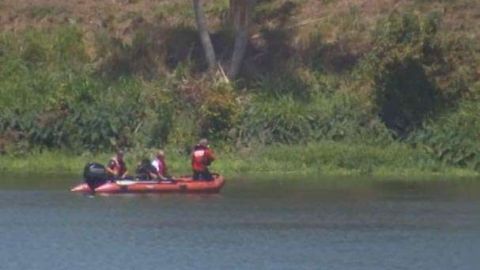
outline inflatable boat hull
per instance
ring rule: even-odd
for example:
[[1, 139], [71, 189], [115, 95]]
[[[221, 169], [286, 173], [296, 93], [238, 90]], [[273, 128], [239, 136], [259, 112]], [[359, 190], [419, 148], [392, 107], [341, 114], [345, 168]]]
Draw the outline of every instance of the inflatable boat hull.
[[[217, 174], [212, 181], [193, 181], [191, 177], [183, 177], [171, 182], [169, 181], [145, 181], [123, 180], [105, 183], [95, 188], [94, 192], [97, 193], [162, 193], [175, 192], [198, 193], [218, 193], [224, 185], [225, 181], [223, 177]], [[72, 192], [91, 193], [92, 191], [86, 183], [83, 183], [76, 186], [71, 189]]]

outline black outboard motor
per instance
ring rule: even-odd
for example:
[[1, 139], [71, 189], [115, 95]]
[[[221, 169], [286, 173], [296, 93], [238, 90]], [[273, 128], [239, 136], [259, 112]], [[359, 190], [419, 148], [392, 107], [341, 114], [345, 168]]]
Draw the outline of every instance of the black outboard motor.
[[108, 176], [105, 167], [101, 164], [93, 162], [86, 164], [84, 168], [84, 180], [88, 185], [92, 191], [99, 186], [103, 184], [108, 180]]

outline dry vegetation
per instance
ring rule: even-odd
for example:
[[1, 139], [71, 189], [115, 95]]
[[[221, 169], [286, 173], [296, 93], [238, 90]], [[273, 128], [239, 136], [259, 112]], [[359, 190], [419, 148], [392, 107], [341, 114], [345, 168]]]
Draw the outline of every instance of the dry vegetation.
[[[325, 42], [335, 42], [349, 36], [354, 35], [361, 40], [375, 24], [379, 17], [383, 17], [395, 11], [410, 10], [417, 12], [440, 12], [444, 18], [442, 27], [453, 34], [459, 35], [466, 35], [472, 38], [479, 38], [480, 32], [480, 9], [477, 1], [473, 0], [444, 1], [426, 0], [270, 0], [259, 0], [258, 14], [262, 15], [257, 21], [263, 23], [250, 33], [255, 38], [259, 37], [258, 27], [276, 28], [281, 27], [295, 31], [300, 37], [294, 40], [300, 40], [302, 35], [308, 35], [312, 28], [320, 28]], [[169, 25], [194, 24], [191, 8], [191, 1], [187, 0], [71, 0], [67, 1], [55, 0], [3, 0], [0, 4], [0, 30], [5, 31], [20, 31], [29, 27], [47, 28], [57, 26], [61, 24], [71, 24], [80, 25], [85, 32], [106, 31], [115, 36], [127, 40], [131, 39], [130, 33], [146, 24], [161, 25]], [[220, 27], [228, 6], [228, 0], [205, 0], [207, 13], [212, 27]]]

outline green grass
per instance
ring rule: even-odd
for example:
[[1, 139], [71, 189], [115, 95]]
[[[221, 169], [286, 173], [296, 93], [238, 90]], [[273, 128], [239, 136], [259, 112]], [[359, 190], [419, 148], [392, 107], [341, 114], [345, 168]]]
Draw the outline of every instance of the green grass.
[[[442, 179], [475, 178], [480, 174], [472, 169], [449, 166], [433, 159], [426, 153], [419, 149], [414, 149], [404, 144], [378, 145], [373, 145], [350, 143], [323, 142], [313, 144], [288, 146], [284, 145], [262, 147], [257, 149], [245, 149], [237, 153], [221, 150], [216, 153], [218, 158], [213, 164], [211, 170], [225, 175], [230, 178], [242, 176], [276, 178], [302, 177], [335, 176], [357, 176], [362, 178], [371, 177], [382, 179]], [[0, 157], [0, 171], [7, 173], [65, 173], [80, 174], [86, 162], [93, 161], [104, 163], [108, 161], [110, 154], [91, 154], [75, 155], [63, 152], [50, 151], [36, 152], [24, 157], [19, 157], [4, 155]], [[188, 155], [182, 154], [176, 147], [167, 147], [167, 161], [171, 174], [176, 175], [185, 174], [190, 172]], [[137, 161], [144, 157], [151, 157], [155, 150], [151, 149], [128, 150], [126, 158], [127, 164], [132, 173]]]

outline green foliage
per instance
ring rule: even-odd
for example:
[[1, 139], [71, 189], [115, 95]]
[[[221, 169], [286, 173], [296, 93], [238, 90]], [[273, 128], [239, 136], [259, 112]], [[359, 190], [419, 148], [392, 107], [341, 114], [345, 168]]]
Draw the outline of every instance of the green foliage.
[[[220, 78], [213, 78], [208, 77], [196, 78], [190, 78], [188, 73], [179, 72], [178, 77], [171, 78], [166, 84], [170, 87], [174, 89], [172, 94], [175, 100], [178, 116], [173, 127], [176, 131], [177, 135], [173, 137], [185, 138], [189, 144], [196, 141], [199, 136], [222, 140], [227, 139], [231, 130], [238, 124], [239, 118], [242, 108], [237, 95], [234, 90], [231, 84], [226, 82]], [[181, 142], [177, 139], [173, 139], [183, 145], [186, 141]]]
[[285, 96], [290, 96], [296, 99], [306, 99], [310, 98], [312, 88], [308, 87], [305, 81], [299, 78], [293, 76], [288, 72], [278, 74], [271, 74], [258, 78], [255, 82], [254, 88], [258, 89], [263, 96], [269, 95], [273, 98]]
[[[124, 83], [115, 88], [109, 89], [103, 95], [97, 94], [100, 92], [97, 88], [90, 98], [87, 93], [82, 93], [79, 98], [68, 101], [61, 101], [52, 108], [39, 111], [26, 109], [21, 113], [4, 111], [0, 120], [2, 124], [0, 130], [4, 133], [12, 133], [21, 134], [23, 138], [27, 140], [31, 146], [40, 146], [49, 148], [58, 147], [69, 149], [81, 149], [95, 151], [113, 149], [111, 148], [133, 146], [135, 142], [134, 137], [136, 133], [152, 133], [147, 136], [155, 136], [157, 131], [167, 124], [157, 120], [155, 124], [161, 126], [151, 130], [140, 130], [140, 126], [145, 120], [145, 107], [131, 95], [134, 90], [128, 90], [129, 86], [133, 89], [137, 86]], [[157, 113], [152, 117], [160, 118], [160, 114], [167, 123], [169, 115], [158, 109]], [[121, 99], [108, 97], [113, 94], [124, 95]], [[162, 140], [161, 136], [156, 136], [157, 139]]]
[[461, 53], [453, 49], [465, 43], [457, 40], [449, 40], [439, 34], [441, 19], [438, 13], [419, 14], [410, 12], [394, 13], [385, 19], [379, 21], [373, 35], [374, 48], [361, 62], [357, 70], [362, 74], [361, 79], [366, 82], [370, 82], [374, 93], [375, 110], [386, 125], [394, 134], [403, 138], [420, 126], [423, 122], [446, 109], [453, 107], [459, 99], [471, 92], [473, 65], [460, 65], [458, 58], [470, 57], [466, 55], [473, 50], [465, 50]]
[[413, 134], [409, 140], [419, 147], [423, 148], [435, 159], [441, 160], [447, 164], [456, 166], [467, 167], [478, 170], [480, 170], [480, 138], [479, 134], [480, 126], [480, 117], [478, 113], [480, 109], [478, 102], [463, 102], [455, 112], [449, 113], [442, 116], [434, 121], [427, 123], [425, 127]]
[[[21, 35], [4, 35], [0, 41], [1, 54], [0, 87], [1, 92], [0, 141], [4, 141], [3, 151], [23, 153], [33, 148], [62, 148], [80, 151], [87, 150], [94, 151], [133, 146], [144, 138], [153, 138], [142, 141], [148, 145], [158, 145], [166, 142], [173, 109], [160, 102], [150, 102], [153, 93], [143, 94], [142, 85], [137, 79], [124, 78], [114, 81], [106, 81], [95, 75], [94, 71], [89, 69], [81, 32], [77, 29], [68, 27], [49, 32], [31, 30]], [[149, 122], [150, 127], [142, 129], [144, 122]]]
[[66, 91], [76, 83], [77, 77], [83, 76], [86, 71], [85, 65], [87, 60], [80, 31], [72, 27], [65, 27], [49, 32], [42, 32], [31, 30], [21, 34], [3, 34], [0, 38], [0, 61], [2, 68], [0, 68], [0, 108], [14, 108], [22, 111], [27, 108], [34, 109], [39, 109], [57, 97], [64, 96]]
[[[430, 158], [429, 154], [419, 148], [415, 149], [405, 144], [394, 143], [387, 146], [327, 141], [316, 143], [311, 143], [304, 145], [283, 145], [259, 146], [241, 151], [229, 152], [215, 147], [218, 158], [212, 165], [212, 171], [220, 172], [225, 175], [231, 180], [235, 176], [252, 176], [256, 178], [260, 176], [282, 177], [295, 176], [315, 176], [315, 181], [320, 176], [333, 175], [381, 177], [392, 177], [399, 179], [411, 180], [416, 178], [425, 179], [449, 179], [463, 177], [478, 177], [478, 173], [468, 169], [460, 169], [443, 163]], [[76, 155], [63, 151], [50, 150], [46, 151], [34, 151], [25, 156], [0, 155], [0, 172], [47, 173], [78, 173], [85, 163], [90, 161], [107, 162], [110, 154], [87, 153]], [[188, 155], [184, 155], [174, 147], [166, 147], [166, 152], [169, 171], [174, 175], [181, 175], [190, 172]], [[127, 168], [134, 168], [140, 159], [146, 157], [150, 157], [156, 149], [142, 148], [134, 148], [126, 153]]]
[[[239, 172], [247, 170], [274, 171], [303, 169], [368, 174], [388, 172], [397, 166], [417, 170], [441, 172], [444, 164], [478, 169], [478, 120], [476, 116], [479, 108], [473, 101], [480, 97], [478, 74], [479, 49], [474, 32], [471, 37], [465, 31], [447, 30], [444, 22], [451, 23], [450, 10], [443, 23], [439, 13], [408, 12], [425, 1], [414, 1], [410, 8], [401, 7], [372, 23], [362, 12], [370, 12], [362, 5], [345, 5], [323, 0], [324, 7], [344, 9], [341, 17], [301, 18], [307, 10], [313, 14], [316, 7], [305, 8], [312, 1], [260, 1], [255, 10], [253, 29], [240, 81], [227, 83], [214, 74], [205, 74], [205, 65], [190, 3], [175, 1], [156, 4], [151, 14], [131, 11], [105, 18], [107, 27], [84, 36], [84, 28], [68, 26], [39, 30], [29, 30], [0, 34], [0, 154], [21, 155], [38, 151], [106, 152], [118, 147], [128, 147], [139, 151], [137, 158], [147, 155], [151, 148], [168, 148], [180, 159], [202, 135], [219, 144], [228, 161], [219, 161], [219, 168]], [[231, 52], [232, 30], [223, 25], [228, 17], [228, 0], [214, 0], [205, 5], [219, 62], [227, 67]], [[38, 20], [59, 13], [51, 8], [31, 8], [31, 15]], [[440, 6], [456, 7], [460, 4], [441, 2]], [[248, 153], [239, 162], [236, 151]]]
[[297, 171], [302, 169], [307, 170], [317, 170], [317, 173], [323, 173], [327, 174], [331, 171], [340, 171], [347, 174], [364, 175], [372, 175], [383, 174], [385, 169], [389, 168], [391, 172], [396, 171], [413, 169], [418, 172], [425, 170], [429, 171], [440, 170], [441, 163], [436, 162], [433, 166], [426, 163], [429, 160], [428, 155], [420, 151], [412, 149], [405, 145], [393, 143], [386, 147], [382, 147], [378, 145], [373, 145], [346, 143], [342, 143], [326, 140], [320, 143], [290, 147], [282, 146], [278, 146], [267, 148], [260, 152], [262, 157], [283, 164], [278, 169], [282, 171]]
[[207, 93], [199, 109], [200, 121], [200, 135], [203, 137], [209, 137], [215, 139], [225, 139], [227, 136], [230, 130], [237, 126], [241, 108], [236, 95], [233, 90], [231, 84], [218, 80], [213, 84]]
[[256, 139], [263, 143], [270, 143], [277, 142], [292, 143], [304, 141], [312, 136], [312, 128], [311, 124], [315, 119], [315, 113], [310, 106], [306, 106], [300, 102], [295, 101], [292, 97], [287, 96], [283, 96], [275, 100], [264, 100], [254, 101], [247, 109], [243, 118], [243, 125], [240, 130], [240, 136], [244, 138], [243, 140], [248, 141]]
[[375, 46], [372, 51], [363, 61], [360, 66], [365, 78], [373, 82], [376, 110], [381, 118], [390, 129], [400, 136], [404, 136], [417, 127], [427, 118], [431, 115], [441, 102], [441, 93], [436, 83], [435, 76], [441, 67], [441, 63], [444, 59], [436, 37], [439, 21], [437, 14], [430, 14], [426, 16], [422, 16], [411, 13], [398, 14], [394, 13], [384, 20], [379, 21], [373, 36]]
[[381, 124], [371, 120], [369, 114], [363, 111], [360, 105], [355, 99], [340, 93], [332, 94], [324, 94], [318, 93], [308, 101], [297, 100], [289, 96], [281, 96], [276, 99], [263, 99], [253, 100], [245, 111], [239, 136], [245, 141], [258, 140], [263, 143], [273, 143], [277, 142], [290, 144], [303, 142], [323, 140], [333, 140], [337, 141], [344, 140], [364, 140], [368, 141], [379, 140], [388, 140], [387, 132]]

